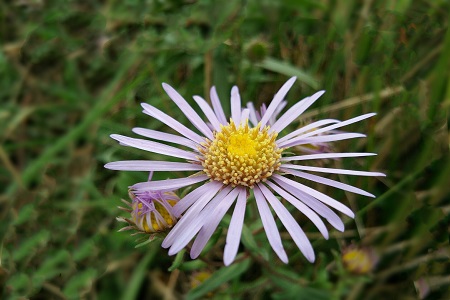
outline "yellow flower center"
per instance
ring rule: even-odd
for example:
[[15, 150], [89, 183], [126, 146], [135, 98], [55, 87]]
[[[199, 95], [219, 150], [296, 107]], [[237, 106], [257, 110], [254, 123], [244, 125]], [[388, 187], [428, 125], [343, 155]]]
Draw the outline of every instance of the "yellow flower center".
[[279, 169], [282, 149], [278, 148], [275, 142], [278, 133], [269, 133], [269, 125], [260, 130], [260, 125], [254, 128], [249, 128], [248, 122], [237, 127], [232, 120], [228, 126], [222, 126], [220, 131], [214, 133], [214, 139], [205, 143], [199, 150], [203, 155], [202, 165], [206, 174], [213, 180], [220, 181], [227, 185], [230, 184], [234, 186], [240, 185], [252, 188], [254, 184], [265, 180], [273, 174], [273, 172]]

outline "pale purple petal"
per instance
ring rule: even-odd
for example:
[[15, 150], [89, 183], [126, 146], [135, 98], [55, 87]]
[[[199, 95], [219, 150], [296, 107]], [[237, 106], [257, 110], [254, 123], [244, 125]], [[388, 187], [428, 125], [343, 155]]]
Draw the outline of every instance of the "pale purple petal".
[[249, 109], [243, 109], [241, 113], [241, 124], [248, 124], [249, 114]]
[[283, 168], [284, 166], [282, 165], [280, 170], [291, 174], [295, 176], [320, 183], [326, 185], [341, 189], [347, 191], [358, 194], [370, 197], [375, 197], [374, 195], [363, 190], [352, 186], [347, 184], [342, 183], [334, 180], [329, 179], [319, 176], [293, 170], [288, 170]]
[[313, 95], [304, 99], [296, 104], [292, 107], [284, 114], [278, 120], [271, 128], [271, 131], [280, 132], [289, 125], [292, 121], [296, 119], [307, 109], [321, 96], [326, 92], [324, 91], [319, 91]]
[[301, 202], [301, 201], [290, 194], [289, 193], [273, 183], [267, 180], [266, 184], [268, 185], [276, 192], [282, 197], [294, 206], [314, 223], [323, 236], [327, 239], [329, 238], [328, 231], [324, 223], [320, 217], [310, 208], [306, 205]]
[[260, 122], [261, 124], [261, 128], [262, 130], [271, 117], [277, 107], [280, 103], [282, 101], [283, 101], [287, 93], [294, 83], [296, 79], [296, 77], [292, 77], [285, 83], [275, 95], [269, 106], [263, 116]]
[[331, 119], [326, 119], [318, 121], [317, 121], [304, 126], [296, 130], [277, 140], [277, 144], [283, 142], [299, 135], [302, 133], [307, 132], [310, 130], [318, 128], [321, 126], [331, 124], [337, 123], [341, 122], [339, 120]]
[[252, 102], [248, 102], [247, 105], [248, 110], [249, 108], [249, 119], [253, 126], [257, 127], [258, 122], [256, 114], [256, 110], [253, 103]]
[[246, 206], [247, 192], [245, 189], [242, 189], [239, 194], [233, 213], [228, 230], [224, 251], [224, 255], [223, 257], [225, 266], [230, 265], [234, 260], [237, 254], [240, 242], [244, 219]]
[[336, 124], [328, 126], [306, 133], [299, 137], [307, 138], [305, 137], [307, 137], [315, 135], [329, 131], [351, 124], [358, 122], [376, 115], [376, 113], [369, 113], [344, 121], [340, 122]]
[[360, 157], [373, 156], [378, 154], [372, 153], [319, 153], [317, 154], [304, 155], [296, 156], [283, 157], [282, 156], [281, 161], [302, 161], [306, 160], [325, 159], [347, 158], [349, 157]]
[[127, 161], [118, 161], [105, 164], [105, 168], [114, 170], [137, 171], [186, 171], [203, 170], [202, 165], [197, 164], [176, 162], [160, 161], [136, 160], [131, 160]]
[[198, 150], [198, 144], [197, 144], [191, 140], [177, 135], [166, 133], [154, 130], [143, 128], [134, 128], [131, 130], [135, 133], [145, 137], [158, 140], [167, 142], [174, 143], [188, 147], [194, 150]]
[[269, 125], [272, 126], [273, 126], [276, 121], [277, 117], [279, 114], [284, 108], [287, 104], [287, 101], [285, 100], [283, 100], [276, 108], [269, 121]]
[[207, 137], [212, 140], [213, 139], [213, 135], [211, 130], [184, 98], [174, 89], [169, 85], [165, 83], [162, 83], [163, 88], [169, 96], [175, 103], [179, 107], [182, 112], [191, 122], [195, 127]]
[[256, 185], [253, 189], [258, 209], [266, 235], [271, 246], [280, 259], [285, 263], [288, 263], [288, 258], [286, 253], [283, 247], [279, 231], [276, 224], [273, 216], [267, 203], [265, 198], [259, 188]]
[[[190, 224], [197, 224], [197, 221], [202, 221], [198, 217], [201, 210], [214, 198], [219, 196], [223, 197], [227, 195], [231, 189], [231, 188], [226, 187], [218, 193], [219, 189], [215, 188], [210, 188], [203, 191], [199, 196], [194, 203], [179, 220], [176, 225], [172, 228], [162, 243], [162, 247], [167, 248], [171, 246], [178, 240], [187, 235], [187, 232], [194, 232], [191, 238], [186, 241], [186, 245], [191, 239], [197, 233], [201, 226], [195, 231], [196, 228], [192, 228]], [[183, 202], [183, 199], [179, 200]]]
[[[312, 196], [307, 194], [301, 190], [287, 183], [281, 181], [274, 179], [283, 189], [287, 191], [291, 194], [296, 196], [299, 200], [307, 205], [312, 209], [318, 214], [326, 219], [333, 227], [342, 232], [344, 231], [344, 224], [338, 215], [328, 207], [324, 204]], [[295, 206], [295, 202], [291, 202], [294, 206]]]
[[332, 174], [343, 174], [347, 175], [368, 176], [382, 176], [382, 177], [386, 176], [385, 174], [378, 172], [356, 171], [352, 170], [340, 169], [329, 168], [317, 167], [307, 166], [297, 165], [287, 164], [283, 164], [284, 169], [285, 168], [303, 170], [305, 171], [320, 172]]
[[289, 179], [275, 173], [272, 177], [276, 182], [281, 181], [289, 184], [314, 197], [337, 210], [354, 219], [354, 213], [346, 206], [340, 202], [318, 191], [304, 185], [300, 183]]
[[210, 96], [212, 105], [215, 113], [219, 121], [222, 125], [227, 125], [228, 123], [227, 118], [226, 118], [221, 104], [215, 87], [213, 86], [210, 91]]
[[216, 115], [213, 111], [211, 107], [209, 105], [202, 97], [198, 96], [193, 96], [193, 98], [201, 109], [215, 130], [218, 131], [222, 128], [220, 128], [220, 123]]
[[282, 223], [285, 227], [298, 247], [305, 256], [310, 262], [314, 262], [315, 258], [314, 251], [310, 242], [306, 236], [304, 232], [289, 212], [280, 202], [273, 194], [269, 189], [262, 184], [258, 184], [258, 186]]
[[184, 178], [171, 179], [156, 181], [144, 182], [138, 183], [132, 186], [133, 189], [138, 190], [146, 191], [155, 190], [174, 190], [182, 187], [200, 182], [210, 178], [206, 175], [198, 175], [190, 177]]
[[177, 203], [173, 208], [172, 210], [175, 216], [178, 217], [189, 207], [200, 198], [200, 196], [204, 194], [206, 191], [211, 192], [215, 191], [214, 194], [218, 192], [221, 187], [223, 187], [223, 183], [216, 181], [210, 181], [199, 187], [193, 191], [188, 194], [177, 202]]
[[193, 259], [197, 258], [214, 232], [225, 214], [229, 209], [234, 202], [239, 193], [244, 188], [238, 187], [232, 191], [224, 198], [221, 201], [214, 210], [207, 210], [208, 206], [200, 213], [199, 217], [206, 220], [195, 240], [192, 246], [190, 253], [190, 257]]
[[116, 134], [112, 134], [110, 137], [128, 146], [147, 151], [154, 153], [158, 153], [164, 155], [175, 157], [182, 158], [190, 160], [199, 161], [198, 157], [197, 159], [198, 154], [188, 151], [183, 150], [156, 142], [145, 140], [132, 138]]
[[173, 118], [156, 108], [146, 103], [141, 103], [141, 105], [144, 109], [144, 113], [149, 115], [157, 119], [163, 123], [170, 127], [182, 135], [193, 141], [197, 143], [202, 143], [205, 139]]
[[286, 142], [277, 143], [279, 147], [286, 148], [287, 148], [299, 145], [310, 144], [314, 144], [328, 142], [344, 140], [349, 139], [366, 137], [366, 135], [365, 134], [355, 133], [342, 133], [344, 134], [340, 134], [324, 135], [311, 137], [307, 138], [303, 138], [303, 136], [296, 137], [290, 140], [284, 141]]
[[238, 88], [237, 86], [233, 86], [232, 90], [231, 91], [231, 110], [232, 118], [235, 124], [238, 125], [241, 123], [241, 100]]
[[[205, 223], [206, 219], [204, 214], [199, 211], [199, 207], [197, 207], [196, 203], [186, 212], [188, 213], [195, 208], [195, 214], [189, 219], [189, 223], [184, 225], [182, 230], [174, 241], [169, 251], [169, 255], [172, 255], [178, 252], [186, 246], [189, 242], [198, 232]], [[230, 192], [230, 188], [226, 187], [226, 188], [219, 192], [213, 199], [208, 202], [208, 206], [211, 204], [216, 205], [220, 203]], [[202, 204], [200, 210], [206, 206]], [[181, 220], [186, 219], [184, 215]]]

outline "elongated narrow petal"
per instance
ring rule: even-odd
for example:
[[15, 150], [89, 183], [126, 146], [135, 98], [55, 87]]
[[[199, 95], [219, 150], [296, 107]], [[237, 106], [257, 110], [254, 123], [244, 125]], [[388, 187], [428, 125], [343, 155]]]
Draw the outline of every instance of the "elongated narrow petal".
[[234, 260], [237, 254], [240, 242], [241, 235], [244, 221], [246, 205], [246, 199], [247, 197], [245, 189], [241, 189], [239, 194], [230, 223], [228, 230], [224, 252], [223, 260], [226, 266], [230, 265]]
[[291, 139], [305, 132], [319, 128], [322, 126], [330, 124], [335, 124], [340, 122], [339, 120], [331, 119], [325, 119], [323, 120], [322, 120], [311, 123], [296, 130], [277, 140], [277, 144], [279, 144], [286, 141]]
[[193, 141], [197, 143], [202, 143], [205, 139], [179, 122], [158, 109], [146, 103], [141, 103], [141, 105], [144, 109], [144, 113], [145, 113], [157, 119], [163, 123], [170, 127], [182, 135]]
[[328, 231], [324, 223], [320, 217], [310, 208], [292, 195], [272, 182], [269, 181], [265, 183], [272, 188], [278, 194], [285, 199], [294, 206], [314, 223], [323, 236], [327, 239], [329, 238]]
[[204, 184], [188, 194], [179, 201], [177, 203], [173, 208], [173, 213], [178, 217], [183, 213], [200, 198], [201, 195], [208, 191], [214, 194], [218, 192], [220, 188], [224, 187], [222, 186], [224, 185], [219, 182], [215, 181], [211, 181]]
[[[342, 232], [344, 231], [344, 224], [337, 214], [333, 211], [327, 206], [320, 201], [299, 189], [299, 188], [291, 185], [279, 180], [273, 179], [278, 185], [304, 203], [308, 206], [318, 214], [327, 220], [333, 227]], [[294, 205], [295, 202], [290, 202]]]
[[265, 197], [274, 210], [277, 215], [293, 239], [297, 246], [302, 252], [305, 256], [310, 262], [314, 262], [315, 258], [314, 251], [310, 242], [301, 228], [289, 212], [272, 193], [269, 189], [262, 184], [258, 184], [258, 186]]
[[152, 190], [174, 190], [186, 186], [207, 180], [209, 177], [205, 175], [196, 175], [198, 176], [186, 177], [188, 178], [170, 179], [157, 181], [153, 181], [138, 183], [132, 186], [133, 189], [145, 191]]
[[261, 126], [261, 129], [265, 126], [280, 103], [280, 102], [284, 100], [284, 98], [294, 83], [296, 79], [296, 77], [292, 77], [285, 83], [275, 95], [269, 106], [266, 111], [262, 117], [260, 122]]
[[376, 115], [376, 113], [369, 113], [354, 118], [331, 125], [306, 133], [301, 136], [300, 137], [304, 138], [315, 135], [319, 134], [336, 129], [344, 126], [358, 122]]
[[210, 129], [183, 97], [174, 89], [170, 85], [163, 83], [162, 85], [164, 90], [180, 109], [183, 113], [192, 123], [197, 129], [210, 139], [214, 138], [212, 132]]
[[356, 171], [352, 170], [340, 169], [329, 168], [317, 167], [307, 166], [297, 165], [287, 164], [283, 164], [283, 168], [292, 169], [302, 170], [306, 171], [319, 172], [333, 174], [357, 175], [360, 176], [385, 176], [385, 174], [378, 172]]
[[249, 116], [250, 112], [249, 109], [243, 109], [241, 115], [241, 120], [240, 124], [244, 126], [245, 125], [248, 123]]
[[[205, 223], [205, 217], [200, 217], [200, 212], [195, 205], [188, 210], [188, 214], [192, 210], [196, 209], [194, 214], [195, 218], [189, 219], [190, 224], [186, 224], [186, 227], [182, 230], [183, 233], [178, 235], [178, 236], [174, 241], [169, 251], [169, 255], [175, 254], [185, 247], [190, 240], [194, 237]], [[230, 193], [230, 189], [225, 189], [220, 192], [210, 201], [206, 204], [212, 205], [210, 204], [218, 204], [222, 200]], [[206, 206], [202, 204], [202, 208]], [[184, 219], [184, 215], [182, 219]]]
[[236, 199], [236, 198], [243, 187], [239, 187], [230, 192], [217, 206], [213, 211], [205, 211], [198, 217], [207, 219], [196, 238], [192, 246], [190, 254], [191, 258], [194, 259], [198, 257], [205, 246], [207, 242], [211, 237], [220, 222], [225, 214], [229, 209]]
[[327, 142], [344, 140], [349, 139], [366, 137], [366, 135], [358, 133], [344, 133], [342, 134], [337, 134], [317, 136], [306, 138], [302, 138], [302, 136], [297, 137], [278, 144], [281, 147], [291, 147], [299, 145], [312, 144], [322, 143]]
[[253, 126], [256, 127], [258, 123], [258, 122], [256, 114], [256, 110], [253, 103], [252, 102], [248, 102], [247, 105], [248, 110], [249, 108], [249, 119]]
[[134, 128], [131, 130], [135, 133], [145, 137], [162, 141], [179, 144], [180, 145], [185, 146], [197, 151], [198, 149], [198, 144], [197, 144], [191, 140], [174, 134], [165, 133], [158, 131], [149, 129], [141, 128]]
[[236, 125], [241, 123], [241, 100], [238, 88], [237, 86], [233, 86], [232, 90], [231, 91], [231, 112], [232, 118]]
[[193, 96], [193, 98], [201, 109], [209, 121], [216, 131], [220, 131], [220, 123], [216, 115], [213, 111], [211, 107], [209, 105], [202, 97], [198, 96]]
[[226, 118], [221, 104], [215, 87], [213, 86], [210, 91], [210, 96], [212, 105], [215, 113], [218, 119], [222, 125], [224, 125], [228, 124], [227, 118]]
[[326, 159], [346, 158], [353, 157], [360, 157], [373, 156], [377, 154], [373, 153], [320, 153], [318, 154], [314, 154], [295, 156], [290, 156], [281, 158], [281, 161], [302, 161], [307, 160]]
[[203, 168], [200, 164], [184, 163], [176, 162], [158, 161], [136, 160], [132, 160], [130, 161], [119, 161], [106, 164], [105, 167], [106, 168], [114, 170], [140, 171], [187, 171], [202, 170]]
[[112, 134], [110, 137], [128, 146], [147, 151], [161, 154], [174, 157], [182, 158], [195, 161], [198, 161], [197, 154], [170, 146], [166, 145], [156, 142], [145, 140], [132, 138], [116, 134]]
[[276, 173], [273, 177], [277, 182], [280, 181], [284, 182], [293, 186], [310, 195], [341, 212], [352, 218], [354, 218], [354, 213], [346, 206], [332, 198], [322, 193], [304, 185], [284, 177], [277, 174]]
[[271, 246], [280, 259], [285, 263], [288, 263], [288, 258], [282, 244], [281, 237], [274, 219], [266, 200], [259, 188], [255, 185], [254, 193], [258, 209], [263, 225], [265, 232]]
[[272, 131], [280, 132], [289, 125], [292, 121], [296, 119], [307, 109], [320, 97], [326, 92], [324, 91], [319, 91], [313, 95], [304, 99], [296, 104], [291, 108], [281, 117], [275, 123], [271, 128]]
[[[222, 199], [231, 191], [231, 187], [226, 187], [219, 192], [218, 193], [218, 189], [212, 188], [207, 189], [202, 193], [174, 227], [169, 233], [163, 241], [162, 246], [165, 248], [171, 247], [176, 241], [183, 242], [180, 245], [185, 242], [187, 244], [198, 231], [201, 227], [202, 223], [198, 223], [198, 229], [197, 226], [191, 228], [190, 224], [196, 224], [202, 220], [198, 216], [201, 210], [209, 203], [216, 198]], [[187, 238], [185, 241], [181, 241], [182, 237]], [[190, 237], [191, 238], [187, 237], [189, 232]]]
[[374, 195], [363, 190], [352, 186], [347, 184], [342, 183], [334, 180], [329, 179], [319, 176], [293, 170], [290, 170], [282, 168], [281, 171], [284, 171], [295, 176], [299, 177], [319, 183], [337, 188], [354, 193], [370, 197], [375, 197]]

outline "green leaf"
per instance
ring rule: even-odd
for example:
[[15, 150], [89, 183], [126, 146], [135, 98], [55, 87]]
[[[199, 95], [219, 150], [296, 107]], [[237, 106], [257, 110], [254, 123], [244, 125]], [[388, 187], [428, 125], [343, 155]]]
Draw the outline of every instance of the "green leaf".
[[284, 62], [271, 58], [266, 58], [265, 60], [257, 65], [262, 68], [275, 72], [288, 76], [297, 76], [297, 79], [315, 89], [319, 88], [319, 82], [312, 77], [312, 76], [293, 66]]
[[186, 299], [190, 300], [194, 299], [198, 299], [203, 296], [210, 292], [219, 287], [223, 284], [239, 276], [247, 270], [250, 265], [250, 260], [247, 259], [239, 263], [234, 264], [229, 267], [224, 267], [215, 272], [211, 277], [206, 280], [200, 285], [190, 291], [187, 295]]
[[70, 299], [76, 299], [83, 298], [84, 293], [88, 292], [91, 288], [94, 281], [97, 276], [97, 272], [94, 268], [90, 268], [84, 271], [76, 273], [67, 283], [64, 288], [63, 293]]
[[181, 264], [182, 264], [184, 255], [186, 251], [187, 250], [183, 249], [179, 252], [178, 252], [172, 265], [170, 266], [168, 270], [171, 272], [176, 269], [178, 269]]
[[17, 251], [15, 251], [13, 255], [14, 261], [19, 261], [27, 257], [35, 254], [37, 249], [41, 247], [46, 245], [50, 237], [50, 233], [46, 230], [41, 230], [36, 234], [24, 240]]

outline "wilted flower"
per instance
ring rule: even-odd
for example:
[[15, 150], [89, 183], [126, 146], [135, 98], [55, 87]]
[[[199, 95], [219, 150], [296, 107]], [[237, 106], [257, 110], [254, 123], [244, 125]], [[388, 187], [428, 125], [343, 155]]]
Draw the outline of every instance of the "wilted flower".
[[295, 76], [285, 83], [262, 114], [257, 124], [249, 125], [250, 109], [242, 109], [240, 95], [236, 86], [231, 89], [231, 118], [228, 123], [214, 86], [211, 90], [212, 109], [199, 95], [193, 97], [208, 119], [208, 125], [177, 91], [163, 82], [163, 88], [202, 136], [153, 106], [143, 103], [144, 112], [166, 124], [181, 135], [175, 135], [143, 128], [133, 128], [134, 132], [148, 138], [181, 145], [191, 150], [185, 150], [153, 141], [132, 138], [115, 134], [110, 136], [122, 144], [151, 152], [183, 159], [187, 162], [149, 161], [120, 161], [107, 164], [106, 168], [117, 170], [140, 171], [199, 171], [190, 177], [138, 183], [131, 187], [137, 191], [171, 190], [207, 181], [180, 200], [173, 208], [174, 215], [178, 217], [185, 213], [164, 240], [162, 246], [169, 249], [169, 256], [179, 252], [197, 235], [190, 252], [192, 258], [198, 257], [226, 212], [236, 202], [228, 231], [224, 253], [224, 262], [227, 266], [233, 261], [237, 253], [249, 194], [252, 190], [268, 241], [283, 263], [288, 261], [275, 220], [270, 209], [269, 204], [309, 262], [316, 259], [311, 244], [302, 229], [287, 209], [275, 195], [279, 195], [306, 215], [318, 228], [324, 237], [328, 239], [328, 230], [319, 215], [329, 221], [331, 225], [340, 231], [344, 231], [344, 223], [328, 205], [350, 217], [354, 217], [354, 213], [342, 203], [316, 190], [287, 177], [293, 176], [374, 198], [370, 193], [349, 185], [308, 173], [313, 172], [367, 176], [385, 176], [381, 173], [308, 166], [291, 163], [309, 160], [369, 156], [374, 153], [325, 153], [288, 156], [288, 149], [300, 145], [336, 141], [362, 137], [366, 135], [355, 133], [333, 133], [335, 129], [360, 121], [375, 115], [371, 113], [344, 121], [329, 119], [314, 122], [278, 138], [278, 134], [296, 119], [325, 92], [321, 91], [300, 101], [275, 120], [274, 116], [288, 91], [295, 81]]
[[343, 250], [342, 259], [344, 266], [349, 272], [357, 274], [366, 274], [372, 271], [376, 265], [378, 261], [378, 257], [373, 249], [368, 247], [359, 247], [352, 245]]
[[[141, 232], [152, 234], [168, 230], [173, 227], [177, 220], [173, 212], [173, 206], [179, 201], [179, 197], [172, 191], [164, 191], [158, 190], [144, 191], [129, 189], [129, 195], [133, 202], [123, 201], [131, 208], [121, 208], [121, 209], [129, 212], [132, 219], [119, 217], [118, 220], [127, 222], [130, 226], [124, 228], [121, 230], [127, 230], [134, 229]], [[151, 174], [149, 180], [151, 179]]]

